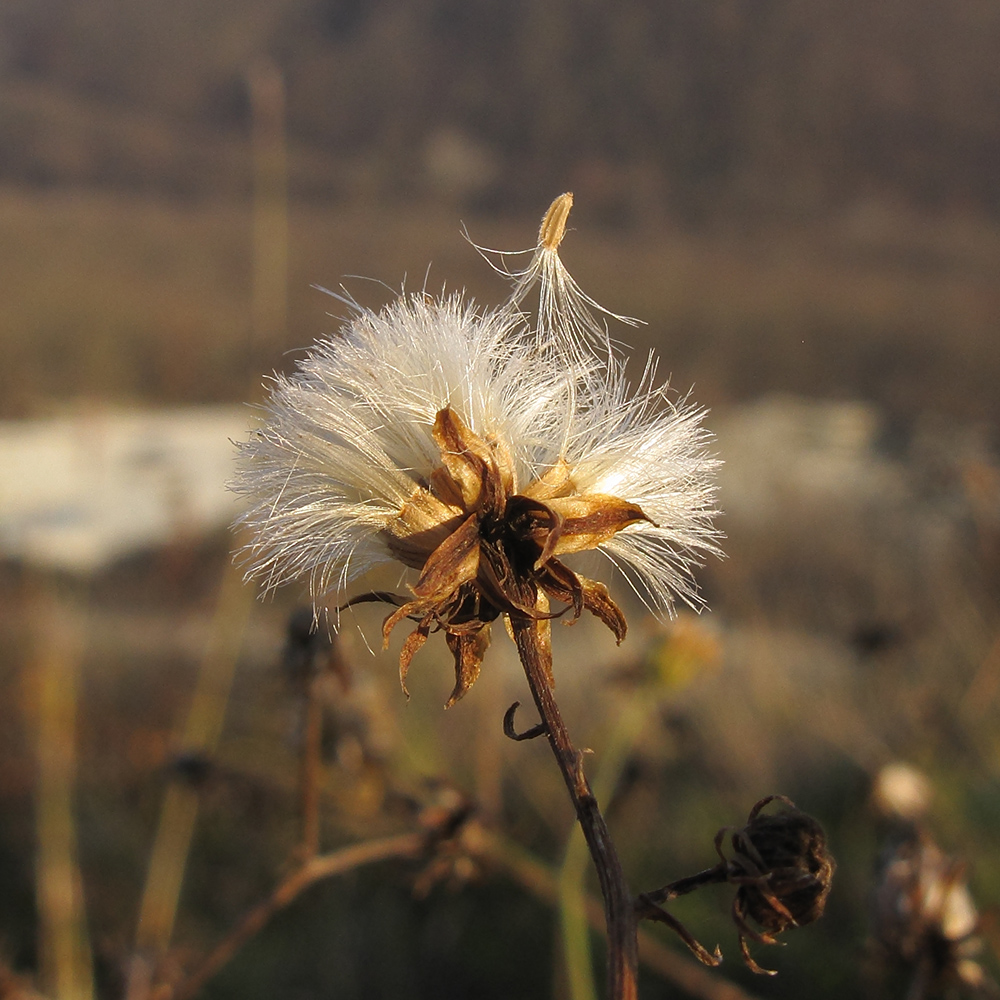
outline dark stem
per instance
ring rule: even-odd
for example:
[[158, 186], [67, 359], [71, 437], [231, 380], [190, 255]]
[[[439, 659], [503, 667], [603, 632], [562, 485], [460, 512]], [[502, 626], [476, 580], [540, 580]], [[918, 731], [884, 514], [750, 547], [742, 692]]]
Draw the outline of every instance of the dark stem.
[[540, 634], [541, 623], [530, 619], [518, 619], [511, 616], [511, 622], [516, 644], [532, 695], [546, 730], [547, 736], [572, 800], [597, 872], [603, 897], [608, 938], [608, 1000], [637, 1000], [637, 925], [634, 904], [611, 837], [582, 767], [582, 755], [573, 746], [557, 705], [551, 685], [551, 650]]
[[323, 711], [320, 695], [318, 677], [311, 677], [308, 683], [303, 707], [302, 746], [300, 761], [300, 843], [298, 848], [299, 860], [304, 863], [319, 853], [320, 828], [320, 806], [319, 801], [322, 761]]
[[706, 885], [727, 882], [729, 875], [728, 864], [724, 862], [691, 876], [685, 877], [656, 890], [642, 894], [642, 899], [655, 904], [663, 904]]

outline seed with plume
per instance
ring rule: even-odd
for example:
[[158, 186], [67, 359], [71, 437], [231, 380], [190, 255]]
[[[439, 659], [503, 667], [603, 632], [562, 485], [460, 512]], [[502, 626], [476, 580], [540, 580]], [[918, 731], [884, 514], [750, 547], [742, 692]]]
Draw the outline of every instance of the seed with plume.
[[[676, 596], [699, 607], [691, 572], [703, 554], [715, 552], [713, 459], [707, 454], [703, 415], [657, 381], [653, 355], [635, 387], [625, 378], [624, 363], [598, 316], [610, 315], [580, 290], [558, 257], [573, 196], [557, 198], [545, 216], [529, 265], [521, 271], [502, 270], [515, 284], [506, 304], [485, 310], [460, 295], [403, 295], [376, 313], [351, 303], [353, 314], [338, 334], [317, 342], [291, 376], [276, 375], [262, 424], [241, 447], [235, 489], [250, 501], [240, 520], [251, 529], [247, 571], [271, 588], [298, 578], [308, 578], [315, 603], [344, 598], [351, 582], [378, 564], [396, 561], [415, 573], [409, 595], [367, 594], [353, 600], [384, 599], [397, 606], [383, 626], [384, 638], [405, 618], [416, 623], [399, 656], [402, 685], [413, 656], [432, 631], [443, 631], [455, 659], [456, 685], [448, 704], [463, 696], [478, 675], [494, 620], [511, 617], [541, 619], [592, 612], [622, 640], [626, 619], [603, 583], [586, 577], [570, 565], [576, 552], [599, 550], [619, 569], [653, 611], [670, 614]], [[521, 306], [535, 284], [540, 288], [535, 322]]]

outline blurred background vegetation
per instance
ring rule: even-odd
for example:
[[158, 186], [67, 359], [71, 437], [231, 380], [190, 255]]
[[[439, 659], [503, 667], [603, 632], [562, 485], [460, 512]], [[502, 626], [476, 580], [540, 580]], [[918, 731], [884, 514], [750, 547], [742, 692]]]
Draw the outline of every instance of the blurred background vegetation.
[[[632, 634], [619, 651], [585, 623], [556, 633], [556, 675], [571, 729], [609, 790], [611, 821], [635, 889], [649, 889], [713, 863], [712, 836], [767, 793], [786, 792], [827, 826], [840, 867], [827, 918], [757, 958], [781, 973], [766, 981], [743, 972], [721, 889], [676, 905], [705, 944], [721, 943], [728, 962], [714, 977], [765, 997], [905, 997], [913, 970], [887, 968], [870, 945], [869, 901], [886, 822], [871, 805], [871, 785], [882, 766], [900, 758], [922, 769], [935, 790], [925, 823], [944, 851], [962, 860], [983, 917], [984, 965], [994, 970], [1000, 885], [1000, 458], [1000, 279], [1000, 7], [987, 0], [816, 3], [811, 0], [242, 0], [5, 0], [0, 7], [0, 408], [6, 430], [58, 415], [82, 420], [123, 407], [235, 403], [255, 396], [262, 372], [287, 368], [343, 309], [310, 286], [346, 287], [363, 304], [377, 306], [400, 287], [465, 287], [483, 302], [500, 301], [506, 288], [462, 238], [513, 251], [531, 245], [543, 209], [564, 189], [577, 195], [563, 259], [599, 302], [650, 324], [619, 334], [642, 354], [655, 346], [676, 388], [710, 407], [722, 458], [727, 559], [701, 574], [712, 614], [659, 626], [631, 608]], [[558, 875], [572, 822], [544, 747], [503, 741], [500, 716], [525, 691], [499, 641], [474, 692], [445, 715], [449, 667], [429, 645], [414, 668], [409, 705], [395, 687], [393, 652], [373, 658], [351, 622], [341, 644], [353, 683], [325, 673], [319, 695], [281, 669], [287, 621], [304, 593], [253, 606], [228, 571], [229, 534], [179, 531], [166, 543], [76, 576], [7, 558], [0, 568], [0, 994], [23, 995], [27, 976], [49, 997], [145, 997], [136, 954], [154, 980], [179, 981], [288, 871], [301, 836], [299, 779], [312, 703], [326, 723], [315, 782], [322, 850], [413, 830], [445, 789], [478, 805], [477, 822]], [[572, 997], [565, 948], [552, 901], [511, 861], [461, 845], [435, 881], [413, 859], [368, 866], [316, 885], [277, 915], [202, 991], [212, 997]], [[719, 995], [650, 971], [642, 997]], [[374, 645], [379, 613], [360, 609], [356, 618]]]

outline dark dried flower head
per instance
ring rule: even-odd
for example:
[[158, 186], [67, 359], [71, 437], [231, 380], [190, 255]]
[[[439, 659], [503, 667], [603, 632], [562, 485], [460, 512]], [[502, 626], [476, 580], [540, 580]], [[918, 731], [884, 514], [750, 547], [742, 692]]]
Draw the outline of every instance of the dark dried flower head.
[[885, 957], [911, 970], [914, 980], [910, 996], [922, 997], [953, 984], [961, 984], [972, 990], [984, 990], [986, 995], [997, 996], [997, 991], [983, 969], [973, 957], [982, 945], [978, 937], [979, 917], [966, 881], [964, 864], [944, 853], [925, 832], [911, 826], [895, 837], [883, 852], [873, 899], [873, 912], [876, 938]]
[[[748, 966], [755, 972], [767, 974], [750, 956], [746, 941], [748, 937], [762, 944], [777, 944], [775, 934], [811, 923], [823, 915], [835, 868], [835, 862], [827, 847], [825, 832], [817, 821], [799, 810], [785, 796], [769, 796], [757, 802], [750, 812], [746, 826], [732, 833], [731, 840], [733, 855], [727, 866], [727, 880], [739, 886], [732, 908], [733, 918], [738, 928], [741, 951]], [[776, 814], [764, 814], [760, 811], [774, 800], [783, 801], [789, 808]], [[727, 830], [723, 828], [716, 837], [717, 849], [724, 862], [721, 844]], [[747, 923], [748, 916], [763, 930], [762, 934]]]
[[285, 643], [281, 657], [281, 668], [286, 677], [296, 690], [304, 690], [316, 675], [331, 658], [333, 641], [327, 630], [318, 628], [313, 608], [304, 606], [295, 610], [290, 616], [286, 624]]
[[733, 863], [753, 880], [741, 885], [737, 895], [738, 907], [768, 933], [773, 934], [811, 923], [823, 915], [836, 863], [828, 851], [824, 829], [814, 818], [794, 808], [774, 814], [765, 814], [759, 811], [768, 800], [755, 806], [745, 827], [732, 834]]
[[[705, 964], [716, 965], [722, 960], [719, 951], [710, 954], [679, 921], [659, 905], [706, 885], [727, 882], [738, 887], [731, 912], [739, 932], [741, 953], [748, 967], [756, 973], [771, 975], [775, 973], [758, 965], [749, 953], [747, 938], [762, 944], [778, 944], [775, 934], [811, 923], [823, 915], [836, 864], [827, 847], [825, 834], [819, 822], [801, 811], [785, 796], [771, 795], [754, 804], [745, 826], [739, 829], [723, 828], [717, 833], [714, 843], [721, 862], [712, 868], [640, 896], [637, 909], [642, 918], [660, 921], [673, 928], [696, 956]], [[762, 814], [763, 808], [777, 799], [789, 808], [775, 814]], [[732, 858], [727, 858], [721, 849], [727, 833], [731, 833]], [[760, 931], [747, 922], [752, 919]]]

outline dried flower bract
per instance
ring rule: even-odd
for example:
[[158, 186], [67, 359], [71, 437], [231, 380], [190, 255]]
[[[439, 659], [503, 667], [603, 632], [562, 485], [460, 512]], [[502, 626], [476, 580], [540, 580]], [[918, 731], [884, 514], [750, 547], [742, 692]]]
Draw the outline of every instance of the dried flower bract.
[[[348, 583], [379, 563], [396, 561], [415, 573], [408, 595], [369, 594], [356, 599], [389, 600], [397, 609], [385, 620], [384, 637], [405, 618], [416, 624], [399, 656], [403, 684], [412, 657], [432, 632], [443, 631], [455, 658], [456, 684], [449, 705], [462, 696], [476, 679], [496, 618], [541, 619], [591, 611], [622, 640], [626, 619], [602, 583], [585, 577], [569, 565], [575, 553], [595, 548], [617, 565], [653, 610], [669, 613], [676, 595], [698, 606], [690, 569], [715, 547], [713, 461], [707, 454], [701, 412], [673, 398], [657, 380], [653, 359], [634, 388], [594, 311], [601, 308], [579, 290], [557, 256], [573, 197], [563, 194], [546, 214], [530, 266], [508, 276], [515, 282], [511, 298], [499, 308], [484, 311], [455, 293], [434, 300], [423, 294], [401, 296], [378, 313], [358, 307], [338, 335], [317, 342], [291, 376], [276, 375], [262, 426], [242, 445], [235, 489], [251, 501], [242, 519], [252, 530], [248, 569], [269, 588], [303, 576], [310, 580], [314, 601], [343, 597]], [[534, 285], [540, 286], [537, 321], [522, 306]]]

